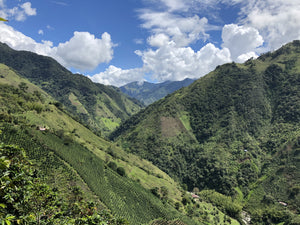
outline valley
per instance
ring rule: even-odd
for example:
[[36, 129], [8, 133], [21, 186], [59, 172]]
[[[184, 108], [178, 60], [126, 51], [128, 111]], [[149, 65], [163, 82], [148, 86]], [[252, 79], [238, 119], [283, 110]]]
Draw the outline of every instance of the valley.
[[[300, 41], [294, 41], [273, 52], [262, 55], [257, 59], [247, 61], [243, 64], [231, 63], [219, 66], [211, 73], [145, 107], [143, 103], [124, 94], [118, 88], [94, 83], [83, 75], [73, 74], [51, 58], [24, 51], [15, 51], [4, 44], [0, 45], [0, 154], [1, 187], [0, 218], [2, 223], [11, 224], [163, 224], [246, 224], [250, 217], [251, 224], [299, 224], [300, 188], [299, 156], [300, 150]], [[23, 207], [33, 201], [34, 191], [51, 196], [54, 200], [42, 206], [38, 213]], [[18, 180], [13, 176], [22, 170], [26, 171]], [[13, 193], [18, 193], [18, 197], [11, 197]]]

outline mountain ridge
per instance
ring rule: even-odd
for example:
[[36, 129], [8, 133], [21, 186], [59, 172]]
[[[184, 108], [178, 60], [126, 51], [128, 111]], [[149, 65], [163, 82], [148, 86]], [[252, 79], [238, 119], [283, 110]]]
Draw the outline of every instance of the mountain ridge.
[[189, 85], [195, 81], [192, 79], [187, 78], [181, 81], [167, 81], [160, 83], [152, 83], [144, 81], [143, 83], [135, 82], [130, 83], [120, 87], [120, 90], [131, 97], [135, 98], [142, 102], [146, 105], [148, 105], [183, 87], [185, 87]]
[[[179, 90], [154, 103], [133, 116], [112, 133], [111, 137], [130, 151], [151, 161], [168, 174], [186, 184], [191, 191], [195, 188], [204, 189], [213, 189], [224, 194], [244, 198], [244, 207], [253, 215], [253, 221], [260, 223], [264, 220], [274, 223], [276, 220], [270, 211], [282, 210], [273, 202], [280, 201], [288, 202], [291, 211], [295, 211], [299, 202], [299, 197], [290, 198], [288, 192], [299, 185], [299, 173], [294, 169], [300, 166], [298, 162], [299, 157], [300, 109], [300, 41], [294, 41], [271, 53], [264, 54], [255, 60], [249, 60], [243, 64], [231, 63], [216, 67], [216, 70], [201, 78], [189, 86]], [[269, 197], [273, 198], [272, 204], [268, 206], [264, 200]], [[287, 148], [291, 149], [289, 153], [284, 153]], [[289, 161], [285, 161], [286, 157], [291, 157]], [[262, 208], [255, 208], [255, 203]], [[270, 207], [268, 213], [265, 207]], [[281, 191], [276, 193], [275, 188]], [[277, 220], [284, 221], [283, 217]], [[284, 158], [279, 159], [278, 155]]]
[[66, 106], [67, 110], [73, 114], [96, 132], [106, 135], [118, 126], [119, 123], [138, 111], [142, 105], [136, 100], [128, 97], [124, 95], [116, 88], [92, 82], [90, 79], [83, 75], [77, 74], [73, 74], [50, 57], [38, 55], [34, 53], [25, 51], [15, 51], [5, 44], [0, 44], [0, 62], [12, 68], [21, 75], [40, 87]]
[[[149, 189], [156, 187], [164, 187], [167, 192], [167, 196], [174, 201], [180, 201], [182, 192], [178, 184], [166, 174], [149, 162], [126, 152], [116, 145], [96, 135], [86, 127], [75, 120], [65, 112], [64, 108], [40, 88], [34, 84], [16, 74], [14, 70], [0, 63], [0, 136], [1, 144], [0, 148], [2, 157], [2, 143], [6, 145], [18, 145], [26, 151], [26, 155], [31, 159], [41, 179], [50, 185], [51, 189], [58, 193], [60, 198], [74, 194], [75, 189], [79, 199], [84, 198], [86, 202], [94, 201], [101, 215], [102, 209], [109, 210], [118, 220], [111, 224], [127, 224], [127, 220], [132, 224], [144, 224], [160, 218], [167, 220], [179, 219], [190, 224], [198, 224], [178, 211], [170, 204], [160, 199], [160, 191], [156, 192], [157, 196], [153, 195]], [[4, 211], [1, 204], [0, 211], [0, 221], [2, 221], [3, 212], [10, 212], [14, 221], [29, 221], [25, 218], [21, 218], [8, 206]], [[53, 210], [46, 216], [53, 219], [69, 218], [70, 213], [53, 218]], [[23, 204], [20, 199], [16, 199], [15, 204]], [[6, 192], [0, 191], [0, 199], [5, 198], [2, 194]], [[1, 173], [3, 168], [1, 163]], [[14, 192], [19, 193], [19, 189]], [[36, 218], [32, 214], [31, 218]], [[74, 211], [76, 215], [76, 206]]]

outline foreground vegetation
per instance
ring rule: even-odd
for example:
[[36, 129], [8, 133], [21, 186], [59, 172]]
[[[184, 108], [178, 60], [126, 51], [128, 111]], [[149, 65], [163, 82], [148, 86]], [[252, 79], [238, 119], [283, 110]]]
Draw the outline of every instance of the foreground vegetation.
[[[150, 163], [127, 153], [115, 145], [99, 137], [67, 114], [63, 106], [35, 85], [21, 78], [8, 67], [1, 65], [0, 70], [0, 103], [1, 107], [0, 118], [0, 125], [2, 132], [0, 136], [0, 141], [6, 144], [21, 146], [34, 164], [40, 178], [36, 182], [41, 181], [49, 185], [50, 190], [54, 190], [62, 196], [70, 196], [74, 189], [82, 191], [82, 198], [85, 202], [93, 201], [97, 209], [109, 210], [117, 221], [127, 221], [131, 224], [144, 224], [159, 218], [166, 220], [172, 220], [179, 219], [190, 224], [198, 224], [184, 214], [186, 212], [180, 212], [175, 209], [171, 202], [181, 200], [181, 192], [178, 185], [168, 176]], [[163, 187], [167, 192], [163, 199], [154, 195], [149, 189], [156, 187]], [[10, 211], [6, 211], [2, 215], [3, 221]], [[16, 200], [16, 204], [25, 204], [20, 200]], [[1, 175], [5, 175], [5, 171], [1, 171]], [[31, 212], [26, 212], [26, 215], [31, 215]], [[19, 215], [11, 214], [15, 217]]]
[[28, 160], [23, 149], [10, 145], [0, 145], [0, 170], [2, 175], [0, 179], [1, 188], [0, 193], [1, 202], [0, 207], [0, 220], [1, 224], [89, 224], [111, 224], [120, 225], [129, 223], [124, 219], [115, 219], [106, 209], [99, 210], [93, 201], [84, 202], [82, 191], [77, 187], [73, 187], [68, 195], [62, 195], [57, 188], [52, 188], [46, 184], [38, 177], [37, 172]]

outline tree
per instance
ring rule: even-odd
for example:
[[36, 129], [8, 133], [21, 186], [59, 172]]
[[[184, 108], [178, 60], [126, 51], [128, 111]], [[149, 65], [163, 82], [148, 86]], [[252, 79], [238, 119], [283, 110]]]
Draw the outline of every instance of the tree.
[[161, 199], [163, 200], [167, 200], [169, 192], [167, 188], [168, 187], [162, 186], [160, 189], [161, 195], [162, 195]]
[[116, 171], [117, 169], [117, 164], [115, 162], [111, 161], [108, 163], [108, 168], [109, 166], [112, 170]]
[[118, 167], [117, 170], [116, 170], [119, 175], [124, 176], [126, 175], [125, 169], [122, 167]]
[[25, 82], [21, 82], [18, 86], [19, 87], [21, 91], [26, 92], [28, 88], [27, 84]]

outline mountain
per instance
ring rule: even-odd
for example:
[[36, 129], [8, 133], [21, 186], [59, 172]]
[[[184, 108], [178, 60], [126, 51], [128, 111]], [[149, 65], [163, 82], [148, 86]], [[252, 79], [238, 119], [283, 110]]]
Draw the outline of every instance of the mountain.
[[[67, 224], [78, 224], [79, 216], [88, 216], [79, 224], [99, 224], [86, 221], [91, 221], [90, 212], [96, 210], [101, 218], [108, 221], [112, 220], [111, 213], [117, 219], [113, 224], [137, 224], [146, 224], [158, 219], [181, 221], [187, 224], [200, 224], [186, 216], [184, 212], [180, 212], [174, 208], [174, 203], [181, 201], [182, 191], [180, 186], [166, 174], [149, 162], [126, 152], [115, 144], [96, 135], [86, 127], [73, 119], [61, 104], [40, 88], [26, 79], [18, 75], [15, 70], [0, 63], [0, 178], [1, 185], [0, 198], [0, 222], [8, 225], [10, 220], [15, 224], [40, 224], [41, 217], [49, 223], [54, 224], [65, 224], [67, 220], [74, 221]], [[35, 199], [40, 204], [30, 209], [25, 204], [32, 205], [36, 204], [23, 196], [25, 195]], [[24, 149], [31, 163], [26, 162], [20, 148]], [[50, 199], [58, 198], [59, 202], [49, 204]], [[29, 172], [29, 164], [35, 166], [33, 171]], [[45, 186], [42, 182], [48, 183], [49, 187]], [[152, 193], [151, 189], [156, 190], [155, 195]], [[65, 207], [66, 202], [71, 205]]]
[[188, 79], [186, 79], [182, 81], [168, 81], [161, 83], [155, 83], [143, 82], [142, 84], [138, 82], [133, 82], [128, 84], [121, 87], [120, 88], [121, 91], [131, 97], [137, 99], [142, 102], [146, 105], [150, 105], [150, 104], [183, 87], [185, 87], [189, 85], [195, 81], [191, 79], [186, 78]]
[[282, 222], [289, 224], [297, 224], [300, 202], [300, 164], [300, 69], [300, 41], [294, 41], [271, 53], [267, 53], [254, 60], [250, 59], [243, 64], [231, 63], [219, 66], [212, 72], [185, 88], [181, 89], [154, 103], [133, 116], [112, 133], [111, 138], [129, 151], [149, 160], [174, 178], [187, 185], [189, 190], [198, 189], [203, 195], [204, 190], [213, 190], [231, 197], [239, 202], [245, 211], [250, 214], [252, 224], [278, 224]]
[[142, 105], [137, 100], [127, 97], [116, 88], [100, 84], [94, 83], [88, 78], [79, 74], [73, 74], [59, 64], [53, 58], [38, 55], [34, 53], [25, 51], [16, 51], [12, 49], [5, 44], [0, 44], [0, 62], [14, 69], [20, 75], [41, 88], [66, 107], [67, 110], [79, 120], [87, 125], [96, 132], [106, 135], [117, 127], [123, 121], [135, 113], [139, 111]]

